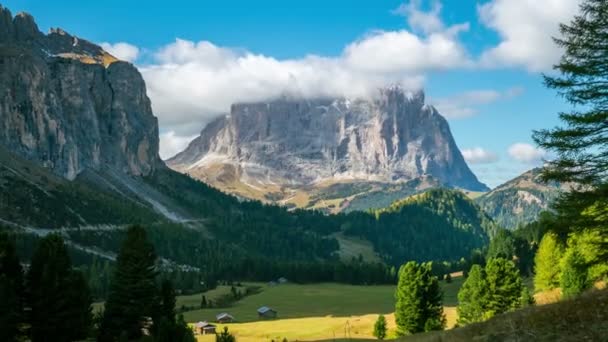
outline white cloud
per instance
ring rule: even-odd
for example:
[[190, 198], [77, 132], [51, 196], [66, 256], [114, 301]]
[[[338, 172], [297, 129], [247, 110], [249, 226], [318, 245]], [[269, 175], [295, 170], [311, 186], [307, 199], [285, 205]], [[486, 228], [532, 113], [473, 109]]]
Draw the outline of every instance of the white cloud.
[[175, 155], [186, 148], [190, 141], [196, 137], [194, 136], [177, 136], [174, 131], [168, 131], [160, 134], [160, 148], [159, 152], [161, 159], [165, 160]]
[[341, 59], [337, 59], [339, 63], [346, 63], [346, 66], [356, 70], [385, 73], [396, 72], [423, 72], [431, 70], [439, 70], [465, 66], [470, 64], [465, 50], [452, 34], [447, 32], [433, 33], [426, 37], [421, 37], [405, 30], [398, 31], [379, 31], [347, 46]]
[[465, 159], [467, 163], [476, 164], [484, 164], [496, 162], [498, 160], [498, 156], [494, 153], [486, 150], [480, 147], [475, 147], [470, 149], [463, 149], [462, 154]]
[[433, 104], [443, 116], [449, 119], [457, 119], [470, 117], [476, 115], [478, 111], [477, 107], [493, 103], [502, 100], [507, 100], [522, 94], [524, 90], [520, 87], [513, 87], [501, 92], [496, 90], [475, 90], [467, 91], [447, 98], [431, 99], [428, 101]]
[[411, 0], [410, 2], [401, 4], [397, 9], [393, 10], [394, 14], [402, 15], [406, 18], [409, 25], [412, 30], [422, 32], [427, 34], [443, 30], [444, 25], [440, 17], [440, 13], [443, 5], [438, 1], [433, 1], [431, 10], [427, 12], [421, 10], [421, 0]]
[[553, 64], [559, 61], [562, 52], [560, 48], [553, 43], [552, 37], [558, 36], [559, 23], [568, 23], [578, 11], [578, 6], [582, 0], [492, 0], [478, 7], [480, 19], [486, 26], [496, 31], [501, 38], [500, 43], [484, 52], [480, 59], [481, 65], [487, 67], [508, 66], [523, 67], [533, 72], [549, 70]]
[[515, 143], [508, 148], [508, 153], [510, 157], [517, 161], [525, 163], [540, 163], [547, 156], [547, 152], [530, 144], [526, 143]]
[[136, 60], [140, 53], [139, 48], [133, 45], [124, 42], [120, 42], [113, 44], [106, 42], [100, 43], [99, 45], [106, 51], [117, 58], [124, 61], [133, 62]]
[[[239, 49], [226, 48], [207, 41], [194, 42], [180, 39], [162, 48], [153, 55], [153, 62], [140, 68], [145, 79], [155, 112], [163, 129], [174, 132], [175, 136], [186, 136], [199, 132], [203, 125], [219, 115], [228, 112], [231, 104], [236, 102], [269, 100], [287, 93], [307, 97], [332, 96], [365, 96], [390, 83], [400, 83], [407, 89], [421, 88], [427, 72], [471, 65], [470, 59], [458, 39], [458, 33], [468, 28], [466, 24], [446, 27], [442, 24], [429, 26], [422, 35], [403, 30], [391, 31], [375, 31], [346, 46], [339, 56], [324, 56], [310, 55], [294, 59], [279, 59]], [[430, 15], [435, 15], [436, 9], [432, 9]]]

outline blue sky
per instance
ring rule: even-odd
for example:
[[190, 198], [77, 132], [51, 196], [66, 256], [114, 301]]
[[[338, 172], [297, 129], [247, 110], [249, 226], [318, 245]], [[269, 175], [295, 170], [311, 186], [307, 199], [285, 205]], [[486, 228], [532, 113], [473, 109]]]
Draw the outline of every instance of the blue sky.
[[60, 27], [73, 34], [104, 45], [112, 53], [137, 65], [144, 76], [161, 128], [161, 153], [165, 158], [180, 149], [212, 118], [226, 111], [232, 101], [263, 99], [295, 87], [305, 95], [338, 95], [357, 96], [384, 83], [400, 82], [409, 87], [424, 87], [429, 103], [434, 104], [449, 121], [455, 138], [473, 170], [484, 183], [495, 186], [540, 163], [547, 154], [532, 145], [531, 130], [558, 125], [557, 113], [568, 106], [552, 92], [543, 87], [541, 73], [549, 72], [561, 53], [549, 38], [557, 33], [557, 23], [569, 20], [576, 11], [579, 0], [533, 0], [392, 1], [314, 0], [298, 1], [157, 1], [131, 1], [6, 0], [1, 3], [15, 13], [25, 11], [33, 14], [42, 32], [52, 27]]

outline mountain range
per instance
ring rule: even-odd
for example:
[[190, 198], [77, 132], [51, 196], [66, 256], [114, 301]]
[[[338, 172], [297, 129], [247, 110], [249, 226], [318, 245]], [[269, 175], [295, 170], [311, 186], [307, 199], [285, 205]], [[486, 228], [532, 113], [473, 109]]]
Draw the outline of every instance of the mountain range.
[[[250, 270], [252, 277], [288, 269], [295, 272], [292, 263], [332, 263], [363, 259], [397, 265], [406, 260], [457, 260], [486, 245], [497, 229], [496, 223], [458, 189], [487, 190], [466, 165], [445, 120], [434, 108], [425, 104], [423, 92], [408, 92], [397, 86], [383, 88], [373, 99], [304, 99], [283, 98], [263, 103], [235, 104], [230, 114], [209, 124], [186, 150], [167, 162], [188, 176], [168, 168], [158, 155], [159, 133], [144, 81], [136, 67], [112, 56], [97, 45], [57, 28], [43, 35], [30, 15], [21, 13], [13, 17], [9, 10], [0, 7], [0, 83], [5, 90], [0, 95], [0, 226], [19, 236], [22, 252], [31, 251], [36, 239], [53, 231], [61, 231], [72, 251], [88, 264], [92, 257], [112, 260], [125, 227], [131, 224], [145, 224], [165, 264], [223, 278], [238, 266]], [[438, 186], [457, 189], [437, 189], [385, 211], [365, 212], [359, 210], [386, 207], [397, 200]], [[281, 206], [246, 200], [247, 192], [231, 191], [227, 186], [259, 188], [263, 199]], [[289, 205], [310, 208], [329, 207], [350, 213], [330, 216], [317, 210], [288, 209]], [[284, 198], [303, 196], [302, 205]], [[333, 279], [331, 273], [325, 273], [325, 281]]]
[[[117, 59], [95, 44], [59, 29], [42, 34], [30, 15], [21, 13], [13, 17], [8, 9], [0, 8], [0, 82], [5, 90], [0, 96], [0, 226], [17, 235], [23, 252], [30, 251], [37, 238], [59, 230], [79, 260], [88, 263], [92, 257], [112, 260], [125, 227], [131, 224], [142, 224], [147, 227], [161, 257], [170, 265], [201, 271], [202, 263], [210, 263], [203, 272], [219, 276], [242, 262], [250, 267], [274, 267], [295, 262], [345, 262], [364, 254], [368, 261], [398, 262], [402, 259], [431, 260], [457, 260], [486, 244], [494, 231], [491, 225], [474, 219], [482, 212], [467, 199], [476, 214], [445, 222], [440, 212], [407, 206], [412, 221], [390, 219], [398, 212], [382, 214], [380, 219], [371, 214], [326, 215], [314, 210], [289, 210], [285, 207], [238, 199], [197, 180], [169, 169], [158, 156], [159, 139], [157, 118], [153, 115], [143, 79], [135, 66]], [[377, 102], [352, 104], [353, 108], [392, 108], [393, 119], [382, 112], [356, 112], [340, 117], [337, 112], [347, 106], [346, 100], [332, 107], [331, 102], [279, 101], [272, 105], [235, 105], [234, 124], [226, 125], [228, 118], [218, 120], [215, 126], [225, 132], [227, 140], [214, 143], [211, 148], [217, 152], [235, 147], [227, 143], [239, 141], [252, 143], [233, 154], [267, 162], [266, 175], [283, 179], [292, 171], [303, 185], [316, 177], [299, 164], [276, 175], [270, 171], [280, 172], [278, 165], [299, 160], [310, 148], [310, 136], [306, 135], [285, 146], [301, 149], [293, 153], [285, 151], [284, 158], [273, 162], [254, 136], [265, 129], [269, 136], [285, 139], [294, 133], [293, 128], [320, 127], [332, 122], [343, 126], [342, 148], [334, 135], [314, 146], [325, 148], [324, 153], [335, 153], [334, 168], [323, 168], [327, 155], [318, 160], [312, 155], [310, 162], [324, 170], [320, 177], [334, 177], [334, 170], [341, 170], [339, 176], [362, 174], [376, 177], [379, 184], [394, 178], [417, 176], [436, 170], [436, 175], [450, 184], [483, 187], [466, 166], [451, 137], [446, 122], [432, 108], [423, 105], [422, 95], [409, 96], [399, 88], [389, 88]], [[445, 145], [439, 145], [426, 138], [421, 128], [411, 129], [404, 122], [429, 118], [428, 126]], [[385, 249], [384, 239], [369, 240], [372, 230], [391, 232], [400, 238], [394, 248]], [[376, 138], [386, 146], [380, 149], [364, 143], [367, 134], [378, 134], [389, 129], [398, 130], [388, 141], [385, 134]], [[283, 113], [282, 108], [294, 109], [303, 116], [287, 115], [275, 121], [274, 112]], [[379, 154], [377, 163], [367, 168], [368, 150]], [[328, 121], [319, 120], [313, 113], [324, 109]], [[442, 197], [462, 196], [457, 192], [446, 192]], [[384, 129], [365, 125], [384, 122]], [[437, 248], [425, 248], [431, 240], [435, 240]], [[399, 164], [408, 168], [406, 173], [398, 172]], [[405, 133], [411, 136], [411, 141], [400, 140]], [[245, 114], [255, 109], [258, 113], [251, 117]], [[421, 184], [402, 183], [415, 188]], [[256, 123], [256, 130], [245, 130]], [[349, 173], [348, 168], [356, 168], [357, 172]], [[429, 207], [436, 197], [429, 197]], [[211, 133], [214, 124], [205, 129]]]

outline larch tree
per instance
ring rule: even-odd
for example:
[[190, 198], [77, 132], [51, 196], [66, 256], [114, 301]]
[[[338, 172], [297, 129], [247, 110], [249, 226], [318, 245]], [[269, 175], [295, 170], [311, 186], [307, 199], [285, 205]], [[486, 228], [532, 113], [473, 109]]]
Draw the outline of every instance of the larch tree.
[[569, 247], [566, 251], [562, 263], [562, 271], [560, 279], [560, 285], [563, 298], [571, 298], [577, 296], [589, 287], [588, 274], [587, 268], [583, 256], [579, 253], [577, 249], [573, 247]]
[[564, 251], [564, 247], [556, 234], [548, 231], [542, 238], [537, 252], [534, 259], [535, 265], [534, 287], [536, 292], [554, 289], [558, 287], [560, 281], [561, 261]]

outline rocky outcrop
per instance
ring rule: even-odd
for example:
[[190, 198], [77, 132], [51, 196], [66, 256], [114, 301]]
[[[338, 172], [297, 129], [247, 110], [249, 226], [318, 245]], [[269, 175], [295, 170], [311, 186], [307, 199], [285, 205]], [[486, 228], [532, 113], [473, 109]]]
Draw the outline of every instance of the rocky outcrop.
[[0, 6], [0, 144], [21, 156], [40, 163], [54, 172], [71, 180], [85, 169], [105, 167], [135, 175], [145, 175], [163, 164], [158, 155], [158, 121], [153, 115], [143, 79], [135, 67], [127, 62], [119, 61], [95, 44], [71, 35], [60, 29], [54, 29], [47, 35], [40, 32], [34, 20], [30, 15], [21, 13], [13, 17], [8, 10]]
[[544, 182], [541, 177], [542, 168], [535, 168], [528, 171], [484, 194], [476, 198], [475, 200], [485, 212], [489, 215], [499, 224], [505, 228], [510, 229], [516, 229], [519, 225], [528, 223], [536, 220], [542, 211], [551, 210], [551, 204], [561, 193], [570, 191], [575, 187], [575, 183]]
[[381, 89], [373, 99], [324, 99], [304, 100], [285, 97], [270, 102], [234, 104], [229, 114], [216, 120], [205, 127], [199, 136], [184, 151], [168, 161], [170, 167], [209, 180], [204, 170], [229, 170], [245, 183], [292, 185], [306, 185], [329, 181], [360, 180], [380, 182], [398, 182], [411, 180], [424, 176], [431, 176], [445, 185], [473, 190], [487, 190], [486, 186], [478, 181], [468, 167], [454, 141], [447, 122], [434, 107], [424, 104], [424, 92], [408, 92], [397, 86]]

